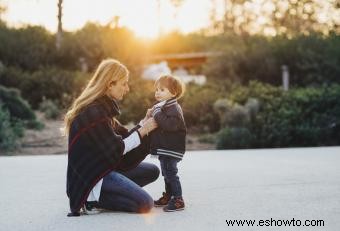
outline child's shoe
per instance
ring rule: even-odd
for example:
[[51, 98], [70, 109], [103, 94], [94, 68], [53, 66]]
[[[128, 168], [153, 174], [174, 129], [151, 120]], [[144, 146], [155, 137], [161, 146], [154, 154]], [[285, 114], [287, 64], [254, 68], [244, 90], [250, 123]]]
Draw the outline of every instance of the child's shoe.
[[172, 212], [177, 211], [184, 210], [185, 206], [183, 199], [180, 197], [176, 198], [172, 197], [167, 206], [162, 209], [166, 212]]
[[157, 207], [161, 207], [167, 205], [171, 198], [171, 196], [167, 193], [163, 192], [163, 196], [157, 200], [155, 201], [154, 202], [154, 206]]

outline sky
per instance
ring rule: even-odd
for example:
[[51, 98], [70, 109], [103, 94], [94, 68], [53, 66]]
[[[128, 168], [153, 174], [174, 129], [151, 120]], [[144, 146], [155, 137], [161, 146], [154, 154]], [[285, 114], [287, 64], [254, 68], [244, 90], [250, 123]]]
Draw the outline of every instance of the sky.
[[[183, 1], [183, 5], [176, 11], [175, 7], [170, 3], [170, 0], [97, 0], [93, 1], [87, 0], [63, 0], [63, 29], [67, 31], [73, 31], [82, 28], [89, 21], [98, 23], [104, 25], [111, 21], [116, 16], [120, 16], [120, 25], [130, 28], [138, 37], [149, 38], [156, 38], [161, 31], [165, 33], [177, 29], [185, 34], [206, 27], [210, 24], [211, 2], [215, 1], [218, 7], [216, 8], [217, 19], [222, 17], [224, 9], [224, 0], [187, 0]], [[0, 0], [0, 4], [7, 7], [7, 12], [1, 16], [10, 26], [17, 27], [29, 24], [36, 25], [42, 25], [52, 32], [56, 32], [57, 28], [57, 4], [58, 0]], [[260, 16], [252, 22], [252, 26], [254, 33], [260, 28], [259, 26], [266, 23], [266, 19], [262, 14], [267, 11], [270, 12], [276, 8], [269, 2], [263, 4], [264, 0], [253, 0], [245, 3], [246, 8], [250, 9]], [[322, 8], [318, 15], [319, 21], [327, 22], [329, 17], [335, 17], [340, 24], [340, 11], [335, 15], [331, 15], [328, 8], [332, 2], [339, 0], [315, 0]], [[271, 30], [265, 35], [276, 35]], [[158, 1], [162, 4], [158, 12]], [[174, 16], [177, 11], [177, 17]]]
[[[177, 14], [177, 20], [175, 20], [175, 9], [171, 4], [169, 0], [161, 0], [160, 17], [158, 15], [157, 0], [97, 0], [93, 1], [87, 0], [63, 0], [63, 29], [69, 31], [80, 29], [88, 21], [96, 22], [102, 24], [106, 24], [115, 16], [120, 16], [120, 25], [126, 26], [135, 32], [137, 36], [150, 38], [158, 36], [160, 25], [164, 33], [178, 28], [182, 32], [186, 33], [197, 30], [208, 25], [209, 23], [210, 0], [186, 0], [180, 8]], [[28, 24], [38, 25], [42, 25], [52, 32], [57, 31], [57, 0], [0, 0], [0, 4], [7, 6], [7, 12], [1, 17], [11, 26], [20, 26]]]

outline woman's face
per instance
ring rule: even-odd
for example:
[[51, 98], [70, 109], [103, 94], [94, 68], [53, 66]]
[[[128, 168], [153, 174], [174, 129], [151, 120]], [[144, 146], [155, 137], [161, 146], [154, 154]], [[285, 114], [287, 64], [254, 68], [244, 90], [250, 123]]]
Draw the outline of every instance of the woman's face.
[[116, 100], [122, 100], [125, 94], [129, 92], [129, 88], [128, 83], [129, 77], [127, 76], [123, 78], [114, 83], [111, 83], [109, 87], [107, 95]]

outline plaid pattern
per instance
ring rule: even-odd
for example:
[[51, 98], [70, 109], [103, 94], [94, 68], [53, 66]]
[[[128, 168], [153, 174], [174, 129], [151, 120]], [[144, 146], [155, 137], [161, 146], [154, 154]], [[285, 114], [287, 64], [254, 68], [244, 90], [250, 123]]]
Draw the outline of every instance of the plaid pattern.
[[69, 200], [71, 212], [78, 212], [84, 204], [89, 193], [97, 182], [112, 170], [124, 169], [128, 169], [138, 165], [143, 160], [147, 154], [148, 142], [147, 138], [143, 139], [140, 146], [123, 156], [124, 146], [123, 139], [137, 129], [137, 127], [130, 132], [118, 123], [112, 124], [112, 118], [120, 114], [119, 108], [116, 102], [105, 96], [103, 96], [90, 105], [81, 112], [72, 123], [69, 135], [68, 162], [67, 173], [67, 193]]

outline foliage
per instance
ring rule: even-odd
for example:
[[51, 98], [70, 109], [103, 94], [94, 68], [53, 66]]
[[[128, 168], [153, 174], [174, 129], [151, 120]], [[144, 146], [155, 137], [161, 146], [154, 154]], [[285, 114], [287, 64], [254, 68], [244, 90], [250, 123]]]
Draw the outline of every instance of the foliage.
[[213, 107], [215, 101], [219, 98], [223, 98], [228, 91], [229, 85], [225, 83], [218, 84], [216, 83], [209, 83], [203, 86], [199, 86], [192, 84], [188, 84], [187, 89], [181, 101], [186, 123], [188, 127], [195, 127], [203, 129], [206, 131], [209, 131], [213, 132], [218, 130], [220, 126], [217, 113], [214, 112]]
[[67, 70], [61, 70], [54, 67], [50, 68], [44, 68], [31, 73], [23, 71], [17, 68], [9, 67], [0, 73], [0, 83], [8, 87], [16, 87], [21, 91], [22, 95], [34, 108], [38, 108], [39, 104], [46, 98], [51, 99], [56, 102], [58, 106], [64, 107], [70, 104], [70, 102], [81, 90], [88, 78], [86, 73], [66, 71]]
[[30, 26], [18, 29], [14, 29], [6, 27], [0, 27], [0, 60], [6, 65], [17, 66], [26, 70], [35, 70], [43, 66], [49, 65], [53, 63], [55, 51], [54, 44], [54, 40], [53, 35], [49, 33], [46, 29], [38, 26]]
[[[19, 89], [23, 97], [36, 109], [39, 105], [53, 117], [67, 108], [84, 87], [92, 72], [103, 58], [112, 57], [121, 60], [131, 71], [131, 90], [122, 103], [122, 115], [120, 119], [122, 123], [137, 122], [144, 117], [146, 110], [154, 104], [153, 82], [143, 80], [139, 77], [144, 66], [152, 54], [211, 51], [216, 51], [216, 56], [210, 58], [204, 68], [209, 83], [203, 86], [188, 84], [186, 93], [180, 100], [188, 127], [206, 131], [214, 132], [227, 127], [228, 129], [221, 133], [233, 139], [239, 139], [240, 134], [244, 134], [252, 147], [280, 147], [300, 145], [332, 145], [338, 142], [334, 137], [339, 134], [338, 105], [334, 98], [338, 97], [336, 87], [340, 82], [340, 37], [334, 32], [326, 36], [311, 33], [307, 36], [297, 33], [289, 39], [284, 35], [271, 38], [260, 36], [236, 36], [232, 34], [209, 36], [199, 33], [184, 35], [177, 32], [162, 36], [158, 39], [149, 43], [138, 39], [127, 28], [116, 28], [89, 23], [76, 32], [64, 32], [62, 48], [57, 52], [55, 48], [54, 36], [43, 28], [30, 26], [19, 29], [9, 28], [5, 24], [0, 26], [0, 60], [6, 67], [0, 67], [0, 85]], [[3, 100], [3, 105], [13, 118], [18, 115], [29, 118], [29, 112], [17, 112], [16, 105], [24, 105], [17, 97], [12, 97], [18, 101]], [[286, 94], [277, 86], [281, 85], [281, 65], [289, 66], [291, 90]], [[25, 122], [26, 126], [40, 127], [31, 114], [32, 120]], [[240, 148], [243, 140], [234, 140], [230, 144]], [[219, 106], [217, 100], [226, 98], [230, 101], [229, 105], [222, 102]], [[223, 110], [232, 109], [231, 114], [216, 110], [216, 106]], [[329, 105], [322, 114], [318, 109], [324, 105]], [[248, 100], [252, 98], [258, 100], [260, 107]], [[8, 95], [3, 89], [1, 94]], [[19, 106], [20, 110], [24, 110], [24, 106]], [[12, 102], [9, 107], [6, 102]]]
[[40, 111], [44, 112], [46, 118], [49, 119], [56, 119], [58, 118], [60, 114], [60, 110], [56, 104], [51, 100], [47, 99], [44, 98], [42, 102], [40, 103], [39, 108]]
[[[335, 1], [322, 1], [322, 3], [316, 0], [262, 0], [261, 2], [254, 0], [224, 0], [226, 6], [224, 10], [224, 17], [217, 18], [216, 14], [218, 5], [216, 1], [212, 1], [211, 18], [211, 25], [207, 30], [214, 33], [233, 33], [242, 36], [247, 36], [256, 34], [277, 35], [283, 35], [290, 37], [300, 34], [309, 34], [315, 32], [321, 32], [326, 34], [332, 31], [339, 31], [337, 17], [339, 10], [339, 2]], [[324, 15], [321, 20], [320, 15]]]
[[242, 127], [238, 128], [234, 127], [235, 128], [225, 128], [220, 131], [217, 136], [217, 143], [216, 145], [217, 149], [237, 149], [250, 148], [252, 144], [253, 140], [253, 136], [249, 130], [249, 129]]
[[204, 71], [207, 76], [220, 81], [228, 79], [235, 83], [247, 84], [250, 80], [256, 80], [272, 84], [277, 86], [282, 84], [282, 76], [281, 65], [287, 65], [290, 73], [290, 85], [303, 87], [306, 86], [340, 83], [339, 74], [340, 76], [340, 61], [338, 57], [340, 56], [340, 37], [334, 34], [324, 37], [318, 34], [314, 34], [307, 36], [299, 36], [289, 39], [282, 37], [269, 38], [254, 36], [241, 39], [236, 37], [220, 38], [221, 42], [218, 42], [212, 47], [218, 51], [223, 51], [221, 55], [216, 57], [212, 57], [205, 66]]
[[0, 101], [3, 107], [7, 109], [10, 114], [11, 118], [15, 118], [23, 120], [34, 120], [36, 119], [35, 115], [30, 106], [26, 101], [21, 98], [20, 93], [17, 89], [13, 89], [6, 88], [0, 85]]
[[[242, 124], [240, 128], [248, 129], [253, 136], [249, 137], [246, 131], [246, 139], [250, 142], [244, 147], [259, 148], [288, 147], [312, 146], [335, 145], [339, 145], [340, 125], [340, 104], [338, 99], [340, 98], [340, 85], [334, 85], [327, 87], [313, 88], [298, 88], [285, 92], [279, 88], [256, 82], [251, 82], [248, 87], [241, 86], [233, 89], [228, 98], [233, 102], [244, 103], [247, 98], [257, 98], [261, 103], [260, 109], [252, 122], [247, 125]], [[237, 146], [236, 141], [239, 137], [233, 134], [232, 127], [227, 126], [227, 130], [221, 132], [219, 136], [219, 147], [224, 147], [233, 148]]]
[[155, 102], [154, 95], [154, 90], [153, 81], [146, 81], [140, 78], [130, 79], [130, 92], [125, 97], [121, 105], [121, 109], [122, 109], [121, 113], [122, 115], [119, 119], [121, 123], [127, 124], [125, 123], [132, 122], [137, 123], [144, 118], [146, 113], [147, 109], [152, 107]]
[[7, 109], [5, 109], [0, 103], [0, 153], [2, 153], [13, 150], [18, 145], [17, 141], [19, 137], [23, 136], [23, 127], [21, 122], [19, 121], [11, 121], [10, 116], [10, 114]]

